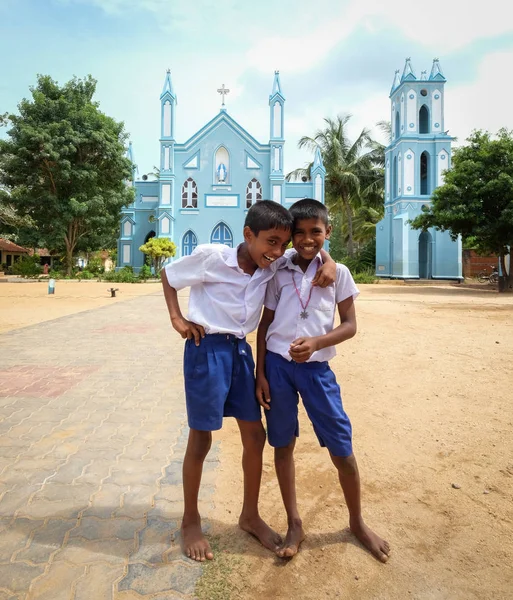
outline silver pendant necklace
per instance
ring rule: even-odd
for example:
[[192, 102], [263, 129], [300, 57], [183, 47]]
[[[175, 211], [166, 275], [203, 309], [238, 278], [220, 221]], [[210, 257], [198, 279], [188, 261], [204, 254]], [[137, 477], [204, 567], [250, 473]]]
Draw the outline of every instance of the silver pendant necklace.
[[309, 314], [307, 310], [311, 297], [313, 289], [311, 286], [310, 291], [308, 299], [305, 304], [303, 302], [301, 298], [300, 292], [297, 287], [294, 277], [294, 273], [295, 272], [291, 271], [291, 274], [295, 290], [302, 308], [303, 309], [300, 313], [299, 315], [301, 319], [306, 320], [309, 316]]

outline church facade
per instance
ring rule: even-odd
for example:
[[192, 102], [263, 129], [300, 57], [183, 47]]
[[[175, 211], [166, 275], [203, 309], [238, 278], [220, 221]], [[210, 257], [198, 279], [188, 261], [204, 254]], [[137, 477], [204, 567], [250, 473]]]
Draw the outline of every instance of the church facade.
[[270, 199], [289, 207], [300, 198], [311, 197], [324, 202], [325, 169], [319, 152], [315, 156], [310, 181], [286, 182], [284, 173], [285, 117], [285, 98], [282, 92], [279, 72], [275, 72], [272, 91], [269, 97], [269, 139], [267, 143], [260, 143], [227, 113], [224, 97], [228, 90], [223, 86], [218, 91], [223, 96], [223, 102], [220, 112], [200, 130], [182, 144], [175, 140], [176, 96], [168, 70], [160, 100], [161, 117], [159, 175], [145, 175], [136, 180], [134, 158], [131, 144], [127, 154], [134, 165], [134, 178], [129, 184], [135, 187], [135, 201], [123, 210], [118, 248], [118, 267], [131, 266], [137, 271], [144, 263], [145, 257], [138, 248], [152, 237], [167, 237], [175, 243], [177, 248], [175, 258], [191, 254], [198, 244], [217, 243], [235, 246], [243, 241], [242, 232], [246, 213], [253, 203], [263, 199]]
[[386, 151], [385, 170], [385, 216], [376, 226], [376, 275], [385, 278], [420, 279], [462, 279], [462, 251], [461, 240], [452, 241], [448, 232], [437, 231], [433, 228], [425, 232], [412, 229], [408, 222], [420, 214], [424, 206], [429, 207], [433, 190], [444, 183], [444, 173], [451, 165], [451, 138], [445, 128], [444, 111], [444, 88], [446, 80], [441, 69], [438, 59], [434, 59], [429, 78], [424, 70], [419, 78], [415, 75], [410, 59], [407, 59], [401, 76], [396, 72], [390, 95], [391, 111], [392, 139]]

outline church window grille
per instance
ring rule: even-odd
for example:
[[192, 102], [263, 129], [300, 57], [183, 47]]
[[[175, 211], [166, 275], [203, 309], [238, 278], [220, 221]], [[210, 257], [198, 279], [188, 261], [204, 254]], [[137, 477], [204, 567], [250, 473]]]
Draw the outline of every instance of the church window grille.
[[429, 186], [429, 154], [425, 151], [421, 154], [420, 161], [420, 191], [421, 195], [427, 195], [430, 193]]
[[233, 236], [231, 231], [229, 227], [223, 222], [221, 222], [213, 229], [210, 240], [212, 244], [223, 244], [233, 248]]
[[187, 256], [191, 255], [194, 250], [197, 246], [197, 238], [195, 234], [189, 229], [184, 235], [182, 241], [182, 256]]
[[429, 133], [429, 112], [427, 106], [423, 105], [420, 109], [419, 114], [419, 133], [424, 134]]
[[259, 181], [254, 177], [248, 184], [246, 190], [246, 208], [250, 209], [249, 208], [258, 201], [262, 200], [262, 187]]
[[198, 198], [197, 185], [195, 181], [191, 178], [188, 178], [184, 183], [182, 187], [182, 208], [197, 208], [197, 202]]
[[400, 135], [400, 118], [399, 111], [396, 112], [395, 121], [395, 138], [397, 139]]

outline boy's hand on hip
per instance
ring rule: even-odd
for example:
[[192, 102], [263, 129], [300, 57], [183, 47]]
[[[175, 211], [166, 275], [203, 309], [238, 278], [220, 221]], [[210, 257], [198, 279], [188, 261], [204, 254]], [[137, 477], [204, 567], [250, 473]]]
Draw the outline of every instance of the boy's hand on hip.
[[332, 284], [336, 281], [336, 263], [332, 260], [325, 263], [318, 269], [314, 278], [312, 281], [312, 286], [316, 286], [324, 288]]
[[256, 382], [256, 396], [259, 403], [264, 409], [268, 410], [271, 408], [270, 405], [271, 400], [270, 397], [270, 391], [268, 382], [265, 376], [261, 375], [257, 375]]
[[292, 342], [290, 346], [289, 353], [291, 357], [295, 362], [302, 363], [307, 361], [311, 357], [313, 353], [319, 349], [318, 347], [316, 338], [312, 337], [304, 337], [296, 339]]
[[182, 317], [176, 317], [172, 319], [172, 325], [175, 330], [180, 334], [182, 338], [190, 340], [194, 338], [196, 347], [200, 345], [200, 340], [205, 337], [205, 332], [203, 326], [199, 325], [187, 320]]

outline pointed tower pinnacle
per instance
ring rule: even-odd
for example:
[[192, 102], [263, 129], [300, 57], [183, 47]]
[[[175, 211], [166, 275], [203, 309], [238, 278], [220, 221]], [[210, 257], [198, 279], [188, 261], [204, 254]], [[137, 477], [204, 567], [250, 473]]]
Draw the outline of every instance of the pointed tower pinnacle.
[[407, 80], [409, 81], [416, 80], [417, 78], [413, 70], [412, 63], [411, 65], [411, 60], [408, 56], [406, 59], [405, 65], [401, 79], [401, 82]]
[[276, 94], [280, 95], [284, 100], [284, 97], [282, 93], [279, 72], [280, 71], [276, 70], [274, 76], [274, 77], [272, 92], [269, 98], [273, 98]]
[[438, 58], [433, 59], [433, 63], [431, 71], [429, 78], [429, 80], [433, 80], [446, 81], [446, 79], [444, 75], [443, 74]]
[[313, 165], [312, 170], [314, 170], [320, 167], [324, 167], [321, 153], [319, 147], [317, 147], [315, 153]]
[[167, 69], [166, 74], [166, 76], [162, 92], [160, 98], [162, 99], [163, 96], [167, 93], [168, 93], [174, 98], [175, 98], [175, 94], [173, 89], [171, 77], [171, 73], [170, 69]]
[[392, 95], [392, 94], [396, 88], [400, 85], [401, 81], [400, 74], [399, 76], [400, 71], [398, 68], [395, 72], [394, 80], [390, 91], [390, 95]]

